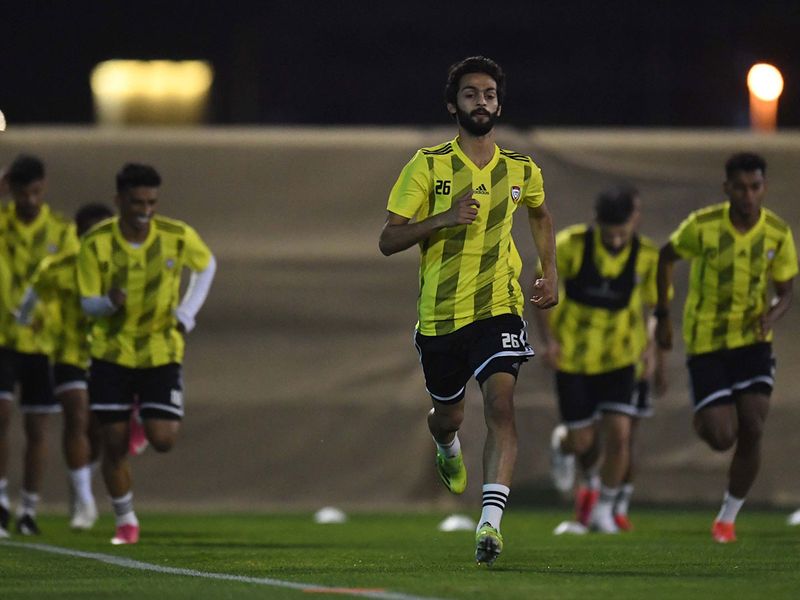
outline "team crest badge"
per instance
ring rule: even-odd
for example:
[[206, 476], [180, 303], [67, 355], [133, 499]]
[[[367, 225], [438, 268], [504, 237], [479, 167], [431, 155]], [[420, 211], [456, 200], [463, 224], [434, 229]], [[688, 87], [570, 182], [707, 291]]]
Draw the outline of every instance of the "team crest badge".
[[521, 190], [520, 186], [512, 186], [511, 189], [511, 197], [514, 202], [514, 203], [518, 203], [520, 201], [521, 195]]

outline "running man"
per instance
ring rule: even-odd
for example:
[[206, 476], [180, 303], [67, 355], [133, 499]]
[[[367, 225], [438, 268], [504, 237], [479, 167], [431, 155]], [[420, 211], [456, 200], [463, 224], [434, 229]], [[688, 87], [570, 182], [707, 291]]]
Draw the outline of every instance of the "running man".
[[464, 418], [465, 385], [473, 375], [482, 390], [487, 429], [483, 469], [483, 508], [476, 534], [476, 561], [491, 565], [502, 551], [501, 520], [510, 489], [517, 450], [513, 397], [518, 369], [534, 353], [527, 341], [526, 325], [522, 318], [524, 301], [518, 279], [523, 264], [511, 237], [513, 214], [520, 205], [526, 206], [531, 230], [545, 274], [533, 283], [530, 300], [540, 310], [555, 305], [558, 299], [552, 219], [546, 206], [540, 168], [528, 157], [495, 145], [495, 122], [501, 113], [506, 78], [500, 66], [486, 57], [470, 57], [450, 67], [445, 92], [447, 110], [456, 122], [458, 134], [453, 140], [434, 147], [420, 149], [402, 171], [388, 199], [388, 214], [378, 245], [386, 257], [419, 244], [421, 256], [417, 330], [415, 340], [433, 406], [428, 416], [428, 426], [436, 444], [436, 464], [441, 479], [452, 493], [462, 494], [467, 484], [458, 431]]
[[[64, 416], [62, 444], [70, 482], [70, 527], [76, 530], [88, 530], [95, 524], [98, 514], [91, 484], [92, 466], [99, 458], [99, 431], [95, 419], [90, 419], [88, 388], [89, 349], [88, 345], [89, 319], [82, 311], [77, 285], [77, 270], [78, 246], [44, 259], [33, 276], [17, 316], [17, 322], [29, 324], [35, 308], [40, 300], [56, 307], [54, 314], [54, 348], [52, 356], [55, 397], [62, 406]], [[92, 203], [81, 206], [74, 217], [78, 236], [83, 236], [95, 223], [113, 216], [113, 211], [105, 205]]]
[[658, 251], [654, 243], [636, 232], [639, 220], [638, 191], [628, 187], [619, 187], [600, 192], [595, 203], [595, 221], [593, 225], [573, 225], [559, 232], [556, 241], [557, 266], [563, 286], [563, 301], [555, 310], [537, 314], [537, 322], [545, 344], [545, 361], [556, 373], [556, 386], [561, 422], [551, 437], [553, 477], [558, 488], [567, 492], [573, 485], [575, 456], [587, 481], [579, 489], [577, 501], [578, 520], [592, 530], [604, 533], [617, 533], [620, 529], [614, 518], [614, 508], [625, 478], [629, 474], [632, 423], [639, 414], [636, 369], [646, 351], [647, 343], [645, 308], [655, 306]]
[[[15, 387], [20, 386], [20, 409], [23, 415], [26, 442], [21, 499], [17, 509], [16, 532], [22, 535], [37, 535], [40, 531], [35, 518], [47, 454], [46, 428], [49, 415], [62, 410], [53, 393], [50, 357], [54, 344], [50, 328], [53, 321], [53, 306], [41, 302], [32, 317], [31, 325], [20, 325], [12, 318], [3, 333], [4, 340], [0, 349], [0, 536], [7, 535], [9, 526], [9, 502], [7, 472], [9, 449], [8, 433]], [[5, 177], [13, 200], [0, 213], [0, 252], [11, 276], [4, 284], [10, 307], [18, 307], [31, 277], [44, 257], [75, 249], [78, 243], [73, 225], [52, 211], [45, 201], [46, 177], [44, 162], [31, 155], [20, 155], [9, 165]]]
[[[127, 163], [116, 176], [118, 216], [99, 224], [82, 238], [78, 262], [78, 283], [83, 310], [95, 319], [91, 330], [89, 391], [91, 407], [102, 425], [102, 472], [116, 518], [116, 531], [111, 543], [116, 544], [135, 544], [139, 538], [139, 523], [133, 508], [132, 480], [128, 456], [131, 411], [136, 395], [149, 444], [158, 452], [168, 452], [175, 444], [184, 412], [181, 366], [184, 349], [184, 336], [194, 328], [196, 315], [205, 301], [216, 270], [215, 259], [196, 231], [185, 223], [155, 214], [161, 177], [152, 166]], [[182, 301], [178, 304], [180, 281], [184, 266], [193, 273]]]
[[[691, 260], [689, 287], [683, 314], [683, 336], [686, 348], [694, 409], [694, 430], [715, 452], [735, 448], [728, 474], [728, 486], [719, 512], [712, 526], [712, 539], [723, 544], [736, 541], [735, 520], [757, 475], [761, 460], [761, 439], [774, 383], [775, 363], [772, 352], [773, 327], [789, 308], [792, 298], [793, 280], [798, 271], [798, 259], [791, 230], [784, 220], [763, 205], [767, 190], [765, 159], [754, 153], [738, 153], [729, 158], [725, 166], [726, 177], [722, 189], [728, 200], [696, 211], [688, 216], [661, 249], [658, 270], [657, 341], [665, 351], [672, 348], [672, 326], [670, 318], [668, 290], [672, 281], [673, 264], [680, 259]], [[775, 297], [768, 298], [768, 286], [771, 281]]]

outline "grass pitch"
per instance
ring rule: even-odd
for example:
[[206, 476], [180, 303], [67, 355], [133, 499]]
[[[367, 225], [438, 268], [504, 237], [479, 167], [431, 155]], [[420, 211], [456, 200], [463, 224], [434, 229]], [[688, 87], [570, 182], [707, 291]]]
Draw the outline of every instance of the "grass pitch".
[[0, 596], [3, 600], [53, 598], [192, 598], [252, 598], [367, 597], [406, 600], [489, 598], [511, 599], [626, 598], [771, 598], [800, 598], [800, 527], [787, 527], [785, 514], [744, 509], [737, 524], [738, 543], [727, 545], [713, 544], [709, 530], [715, 511], [638, 510], [633, 515], [636, 531], [616, 536], [553, 536], [552, 529], [569, 514], [562, 510], [508, 511], [503, 521], [505, 550], [493, 568], [475, 566], [473, 532], [440, 533], [436, 527], [446, 514], [351, 514], [347, 524], [316, 525], [308, 514], [234, 514], [230, 515], [140, 514], [143, 535], [138, 546], [111, 547], [112, 519], [106, 515], [90, 533], [70, 533], [64, 515], [42, 515], [39, 520], [44, 535], [34, 538], [12, 537], [11, 544], [0, 541]]

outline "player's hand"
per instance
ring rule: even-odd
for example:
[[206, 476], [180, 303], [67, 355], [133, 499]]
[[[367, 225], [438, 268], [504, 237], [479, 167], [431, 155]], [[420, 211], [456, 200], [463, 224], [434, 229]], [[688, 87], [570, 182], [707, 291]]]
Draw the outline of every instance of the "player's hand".
[[760, 341], [765, 341], [767, 337], [772, 329], [772, 320], [770, 317], [770, 313], [766, 312], [759, 317], [756, 324], [758, 329], [757, 335]]
[[663, 350], [672, 350], [672, 326], [670, 317], [667, 315], [658, 318], [655, 331], [655, 338], [659, 348]]
[[473, 192], [469, 191], [458, 198], [453, 199], [450, 209], [444, 213], [445, 223], [445, 227], [448, 227], [473, 223], [477, 217], [480, 204], [477, 200], [472, 197]]
[[546, 309], [556, 305], [558, 302], [558, 292], [557, 283], [552, 279], [542, 277], [535, 280], [533, 284], [530, 296], [530, 300], [533, 305], [540, 309]]
[[125, 305], [127, 296], [124, 290], [117, 288], [111, 288], [108, 293], [108, 297], [109, 299], [115, 307], [119, 308]]
[[187, 332], [186, 328], [182, 322], [178, 321], [176, 327], [176, 328], [181, 335], [185, 336]]

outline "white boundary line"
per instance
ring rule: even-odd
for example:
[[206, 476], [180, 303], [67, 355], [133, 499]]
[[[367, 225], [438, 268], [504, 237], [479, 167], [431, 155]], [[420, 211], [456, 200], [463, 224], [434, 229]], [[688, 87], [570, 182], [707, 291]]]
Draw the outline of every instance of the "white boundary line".
[[416, 596], [407, 594], [371, 589], [360, 589], [342, 588], [273, 579], [200, 571], [192, 569], [169, 567], [143, 562], [128, 558], [99, 553], [81, 551], [38, 543], [28, 543], [8, 541], [0, 541], [0, 546], [8, 546], [25, 549], [30, 549], [73, 557], [89, 559], [125, 568], [174, 575], [240, 582], [275, 587], [289, 588], [311, 593], [328, 593], [340, 595], [346, 595], [383, 600], [439, 600], [435, 598]]

